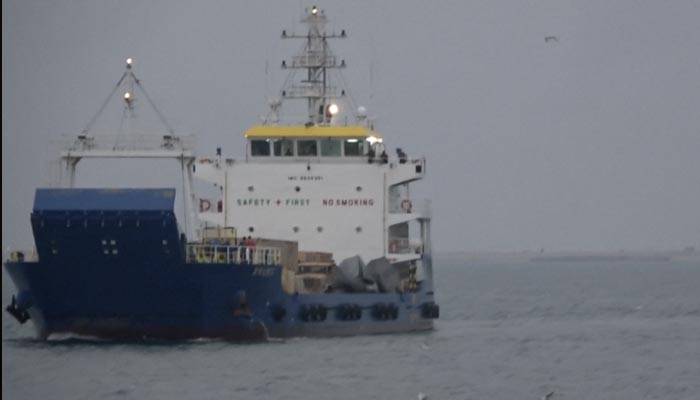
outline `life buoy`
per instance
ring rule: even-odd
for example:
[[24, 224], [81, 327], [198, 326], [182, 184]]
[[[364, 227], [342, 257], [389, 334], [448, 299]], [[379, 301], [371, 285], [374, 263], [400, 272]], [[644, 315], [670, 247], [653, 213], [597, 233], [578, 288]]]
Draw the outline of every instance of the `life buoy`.
[[210, 210], [211, 208], [211, 203], [209, 200], [205, 199], [200, 199], [200, 208], [199, 206], [200, 212], [205, 212]]
[[412, 204], [410, 200], [406, 199], [401, 202], [401, 208], [404, 212], [409, 213], [411, 212], [412, 208]]

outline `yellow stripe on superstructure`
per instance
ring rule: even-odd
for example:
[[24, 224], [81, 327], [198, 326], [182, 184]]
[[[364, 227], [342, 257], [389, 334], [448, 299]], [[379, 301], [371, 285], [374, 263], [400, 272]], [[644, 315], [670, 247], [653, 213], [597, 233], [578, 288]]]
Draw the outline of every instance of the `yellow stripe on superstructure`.
[[355, 138], [359, 137], [366, 138], [372, 136], [381, 139], [380, 135], [361, 126], [312, 126], [308, 127], [304, 126], [254, 126], [245, 133], [245, 138], [254, 138], [297, 137], [301, 138], [306, 137], [340, 137]]

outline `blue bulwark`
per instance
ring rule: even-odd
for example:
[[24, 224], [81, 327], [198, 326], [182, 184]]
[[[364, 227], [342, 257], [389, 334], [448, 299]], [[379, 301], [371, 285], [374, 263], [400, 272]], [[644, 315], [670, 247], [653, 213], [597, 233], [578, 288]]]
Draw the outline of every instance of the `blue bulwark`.
[[93, 210], [113, 211], [130, 210], [155, 211], [172, 211], [174, 207], [175, 189], [171, 188], [160, 188], [156, 189], [36, 189], [33, 212], [50, 211], [75, 211], [82, 210], [86, 211]]

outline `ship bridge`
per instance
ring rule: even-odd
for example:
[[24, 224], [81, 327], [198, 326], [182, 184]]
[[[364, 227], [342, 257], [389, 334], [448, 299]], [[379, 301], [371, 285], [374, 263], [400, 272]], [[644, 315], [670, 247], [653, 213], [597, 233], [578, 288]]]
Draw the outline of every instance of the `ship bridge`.
[[383, 138], [376, 133], [362, 126], [320, 126], [316, 125], [306, 126], [263, 126], [252, 127], [245, 134], [247, 141], [247, 149], [246, 153], [248, 161], [265, 162], [286, 161], [323, 162], [354, 161], [364, 161], [365, 155], [373, 153], [378, 157], [384, 149], [377, 152], [382, 146]]

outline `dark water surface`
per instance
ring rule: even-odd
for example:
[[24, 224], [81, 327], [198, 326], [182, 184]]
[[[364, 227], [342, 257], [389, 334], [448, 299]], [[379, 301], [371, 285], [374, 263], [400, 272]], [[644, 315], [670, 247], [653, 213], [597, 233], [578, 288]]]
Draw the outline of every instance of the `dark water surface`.
[[[295, 339], [270, 343], [239, 345], [218, 341], [134, 344], [65, 340], [45, 342], [34, 341], [31, 325], [20, 326], [4, 312], [2, 320], [2, 394], [4, 399], [350, 399], [417, 399], [420, 392], [432, 399], [538, 399], [553, 391], [552, 399], [700, 399], [700, 265], [697, 261], [585, 263], [467, 260], [436, 257], [436, 291], [442, 314], [435, 331], [427, 334], [382, 335], [335, 339]], [[7, 305], [14, 288], [3, 270], [3, 307]]]

